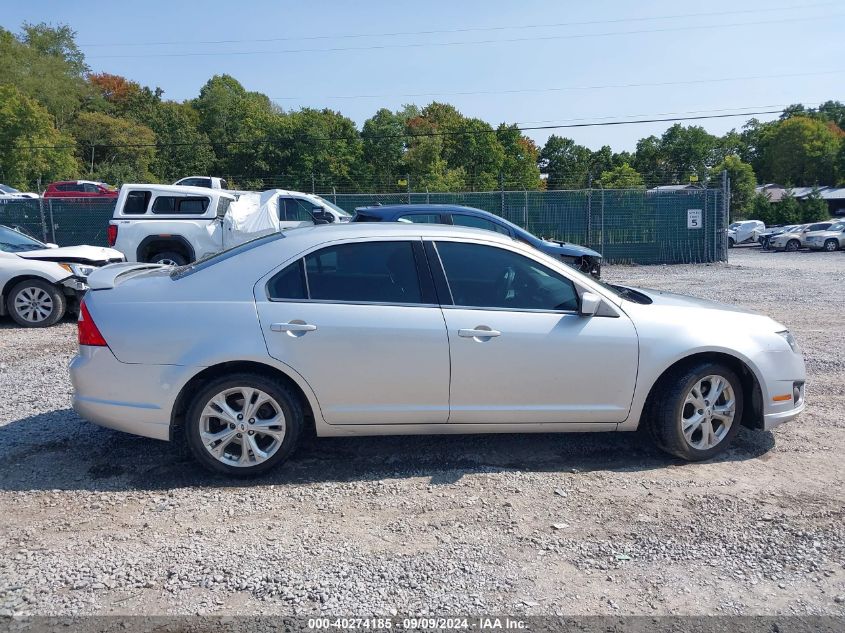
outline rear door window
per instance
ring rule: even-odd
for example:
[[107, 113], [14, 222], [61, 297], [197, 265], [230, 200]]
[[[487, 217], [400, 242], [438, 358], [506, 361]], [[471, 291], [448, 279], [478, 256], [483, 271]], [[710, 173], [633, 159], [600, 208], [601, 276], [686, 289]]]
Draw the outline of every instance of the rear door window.
[[441, 224], [441, 215], [432, 213], [430, 214], [407, 214], [403, 215], [398, 218], [398, 222], [417, 223]]
[[267, 287], [270, 298], [280, 300], [293, 300], [301, 298], [304, 291], [310, 300], [361, 303], [422, 303], [422, 294], [412, 244], [406, 241], [388, 241], [345, 244], [327, 247], [310, 254], [273, 277]]
[[469, 215], [459, 214], [452, 214], [452, 221], [454, 225], [482, 229], [502, 233], [507, 235], [511, 234], [505, 227], [487, 219]]

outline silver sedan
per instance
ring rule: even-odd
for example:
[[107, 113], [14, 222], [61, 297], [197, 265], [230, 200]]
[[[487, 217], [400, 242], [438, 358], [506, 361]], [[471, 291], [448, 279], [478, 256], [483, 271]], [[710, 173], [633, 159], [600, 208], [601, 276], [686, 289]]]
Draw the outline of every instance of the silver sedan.
[[686, 460], [704, 460], [725, 450], [742, 425], [766, 430], [795, 417], [804, 409], [805, 363], [790, 333], [773, 319], [729, 306], [668, 293], [603, 284], [525, 245], [490, 232], [451, 226], [390, 224], [343, 225], [297, 229], [264, 237], [181, 268], [136, 264], [115, 264], [92, 273], [79, 322], [80, 349], [70, 366], [76, 412], [97, 424], [142, 436], [187, 443], [199, 463], [234, 476], [261, 473], [285, 461], [309, 427], [319, 436], [520, 432], [633, 431], [644, 424], [660, 448]]

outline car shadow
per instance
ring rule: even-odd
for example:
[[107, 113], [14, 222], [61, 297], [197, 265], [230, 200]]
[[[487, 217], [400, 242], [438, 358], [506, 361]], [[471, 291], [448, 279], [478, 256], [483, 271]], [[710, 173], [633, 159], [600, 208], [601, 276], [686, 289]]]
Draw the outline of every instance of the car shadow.
[[[223, 487], [358, 481], [419, 477], [428, 478], [432, 485], [452, 484], [467, 474], [509, 471], [530, 472], [634, 472], [677, 466], [684, 463], [657, 450], [642, 433], [511, 434], [365, 437], [357, 438], [306, 438], [287, 463], [267, 474], [245, 480], [209, 473], [177, 446], [102, 428], [82, 420], [69, 408], [16, 420], [0, 427], [0, 490], [14, 491], [53, 490], [126, 491], [216, 486]], [[774, 445], [773, 434], [742, 429], [733, 446], [713, 462], [743, 461], [765, 455]]]

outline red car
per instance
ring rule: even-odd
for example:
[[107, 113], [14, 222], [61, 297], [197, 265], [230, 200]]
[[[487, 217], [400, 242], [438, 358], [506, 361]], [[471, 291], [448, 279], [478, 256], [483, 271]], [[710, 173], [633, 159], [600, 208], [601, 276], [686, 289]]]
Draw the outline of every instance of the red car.
[[43, 195], [44, 198], [117, 198], [119, 192], [105, 183], [85, 180], [77, 180], [73, 181], [62, 181], [51, 183], [46, 189]]

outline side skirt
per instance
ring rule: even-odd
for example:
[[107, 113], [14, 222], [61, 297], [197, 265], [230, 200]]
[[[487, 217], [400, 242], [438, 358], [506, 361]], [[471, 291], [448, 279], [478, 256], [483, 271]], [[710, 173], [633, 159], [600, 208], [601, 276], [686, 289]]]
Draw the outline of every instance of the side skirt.
[[317, 425], [317, 436], [324, 437], [373, 436], [384, 435], [432, 435], [455, 434], [517, 433], [555, 433], [578, 432], [607, 432], [616, 431], [619, 425], [615, 423], [566, 423], [500, 424], [404, 424], [382, 425]]

